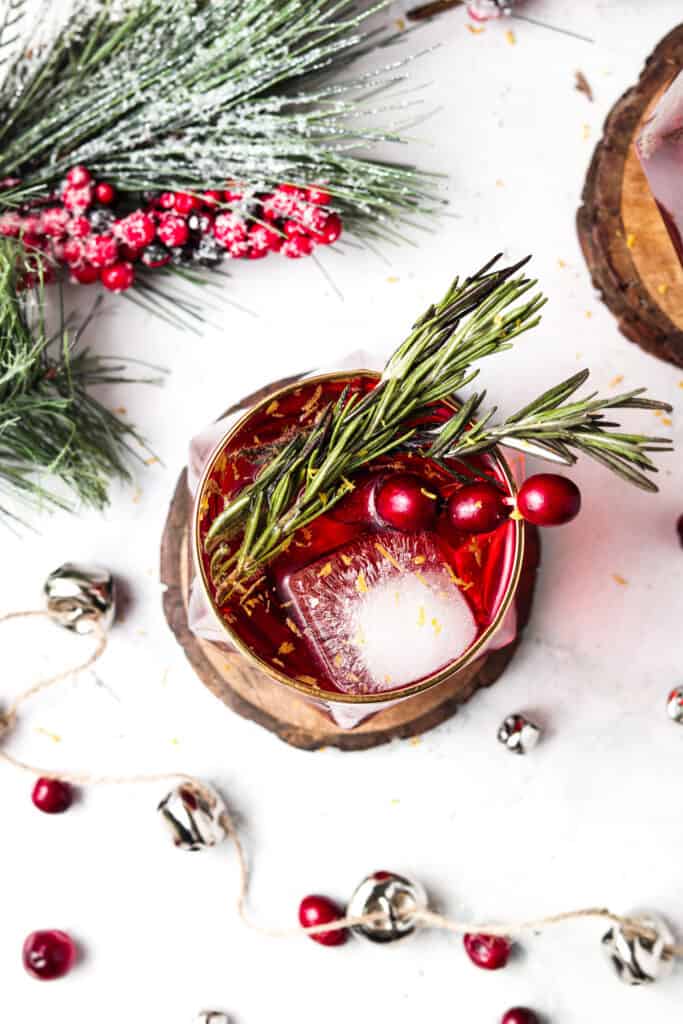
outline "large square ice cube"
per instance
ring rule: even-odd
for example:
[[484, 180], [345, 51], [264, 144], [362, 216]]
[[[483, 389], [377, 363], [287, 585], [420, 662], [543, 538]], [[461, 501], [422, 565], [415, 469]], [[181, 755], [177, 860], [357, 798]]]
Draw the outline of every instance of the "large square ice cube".
[[327, 674], [341, 692], [361, 694], [394, 690], [426, 677], [463, 653], [477, 637], [477, 627], [470, 607], [461, 589], [463, 585], [449, 565], [443, 544], [436, 534], [424, 532], [411, 535], [389, 530], [366, 534], [291, 575], [289, 582], [289, 594], [299, 626]]

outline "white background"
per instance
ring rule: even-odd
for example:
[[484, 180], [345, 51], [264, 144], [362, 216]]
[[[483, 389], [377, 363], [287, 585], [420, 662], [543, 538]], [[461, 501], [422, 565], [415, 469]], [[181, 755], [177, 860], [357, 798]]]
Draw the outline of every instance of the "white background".
[[[683, 374], [625, 341], [594, 294], [575, 238], [574, 219], [586, 168], [609, 107], [636, 78], [646, 55], [678, 19], [680, 0], [587, 2], [528, 0], [528, 14], [596, 37], [593, 46], [517, 21], [470, 34], [462, 10], [439, 18], [409, 45], [442, 44], [410, 69], [433, 116], [413, 129], [405, 156], [450, 175], [450, 215], [412, 247], [384, 248], [389, 263], [356, 248], [320, 256], [344, 297], [341, 302], [311, 260], [235, 265], [224, 293], [259, 314], [253, 318], [225, 305], [205, 336], [182, 335], [114, 298], [89, 332], [97, 351], [141, 357], [172, 370], [163, 389], [126, 385], [105, 397], [112, 406], [125, 406], [164, 462], [136, 470], [134, 488], [115, 488], [107, 514], [56, 515], [37, 522], [38, 533], [1, 537], [0, 606], [6, 610], [36, 606], [45, 575], [66, 559], [99, 559], [124, 580], [131, 599], [97, 670], [32, 706], [10, 749], [45, 765], [121, 772], [180, 768], [215, 781], [239, 816], [254, 869], [251, 907], [265, 925], [294, 924], [300, 897], [319, 890], [343, 901], [367, 872], [385, 866], [421, 879], [443, 911], [468, 918], [513, 918], [600, 903], [622, 913], [643, 905], [660, 909], [683, 934], [681, 775], [683, 734], [664, 714], [668, 689], [681, 682], [681, 597], [683, 558], [673, 527], [683, 508], [680, 457], [663, 458], [659, 496], [641, 494], [589, 463], [576, 468], [585, 508], [573, 526], [546, 533], [535, 615], [520, 653], [502, 681], [420, 742], [399, 742], [367, 753], [299, 752], [231, 713], [199, 684], [162, 618], [158, 566], [160, 532], [190, 436], [242, 393], [291, 371], [314, 367], [358, 346], [387, 352], [402, 338], [415, 315], [442, 293], [453, 274], [470, 272], [501, 248], [510, 259], [533, 252], [533, 270], [550, 299], [541, 327], [483, 370], [488, 387], [507, 408], [587, 364], [603, 391], [620, 374], [625, 387], [643, 385], [681, 407]], [[599, 947], [603, 926], [589, 921], [526, 938], [509, 969], [490, 976], [469, 964], [457, 939], [430, 933], [387, 949], [357, 941], [332, 951], [304, 939], [270, 940], [244, 930], [233, 911], [236, 865], [229, 845], [203, 856], [175, 852], [154, 813], [163, 788], [90, 789], [67, 815], [48, 819], [30, 804], [31, 780], [3, 768], [0, 939], [1, 1016], [14, 1024], [186, 1024], [202, 1008], [223, 1008], [240, 1024], [346, 1024], [349, 1019], [407, 1024], [496, 1024], [511, 1004], [532, 1005], [550, 1023], [680, 1021], [683, 973], [649, 990], [629, 990], [613, 977]], [[36, 624], [3, 626], [2, 693], [8, 697], [41, 674], [84, 655], [86, 643]], [[66, 928], [82, 945], [83, 963], [65, 980], [41, 985], [22, 972], [19, 950], [29, 930]], [[530, 712], [546, 727], [544, 742], [529, 758], [511, 758], [494, 739], [499, 720], [516, 709]], [[573, 87], [575, 71], [583, 70], [596, 93], [593, 105]], [[661, 425], [647, 412], [638, 423], [648, 431]]]

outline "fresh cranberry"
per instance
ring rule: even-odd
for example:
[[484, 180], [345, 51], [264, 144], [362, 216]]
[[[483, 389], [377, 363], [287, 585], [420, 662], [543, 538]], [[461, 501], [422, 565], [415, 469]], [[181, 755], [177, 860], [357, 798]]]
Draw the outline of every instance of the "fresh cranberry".
[[166, 210], [172, 210], [175, 206], [175, 193], [171, 192], [162, 192], [157, 201], [160, 208]]
[[74, 283], [83, 284], [93, 284], [99, 280], [99, 269], [91, 264], [85, 264], [81, 266], [74, 266], [71, 268], [70, 277]]
[[494, 485], [482, 482], [465, 485], [453, 494], [448, 502], [448, 515], [453, 528], [474, 534], [491, 532], [509, 517], [511, 510], [505, 503], [505, 495]]
[[114, 200], [116, 196], [116, 190], [109, 182], [100, 182], [95, 187], [95, 197], [99, 203], [106, 205], [110, 205]]
[[76, 165], [67, 172], [66, 176], [66, 180], [71, 186], [80, 187], [90, 184], [92, 181], [92, 176], [86, 167], [82, 165]]
[[121, 292], [129, 288], [133, 284], [135, 276], [134, 268], [130, 262], [121, 261], [114, 264], [101, 270], [100, 278], [104, 286], [109, 290], [115, 292]]
[[[299, 909], [299, 921], [301, 926], [305, 928], [331, 923], [344, 918], [344, 913], [340, 907], [327, 897], [319, 895], [309, 895], [302, 900]], [[348, 937], [348, 932], [345, 928], [331, 931], [308, 935], [311, 939], [324, 946], [336, 946], [344, 944]]]
[[326, 205], [330, 203], [331, 199], [331, 194], [324, 188], [313, 184], [306, 189], [305, 195], [308, 202], [318, 205]]
[[65, 812], [72, 805], [73, 791], [69, 784], [56, 779], [40, 777], [36, 782], [32, 794], [32, 801], [36, 808], [47, 814], [57, 814]]
[[437, 507], [437, 495], [429, 489], [426, 481], [417, 476], [407, 473], [398, 473], [387, 477], [379, 483], [375, 498], [375, 505], [378, 517], [386, 524], [402, 531], [411, 532], [428, 529], [434, 523]]
[[160, 240], [167, 246], [171, 248], [182, 246], [188, 240], [189, 234], [189, 229], [186, 220], [177, 214], [166, 213], [161, 216], [157, 229], [157, 233]]
[[22, 957], [24, 966], [28, 973], [40, 980], [54, 980], [62, 977], [68, 973], [74, 964], [77, 956], [77, 948], [70, 936], [64, 932], [57, 930], [42, 930], [31, 933], [24, 942]]
[[508, 1010], [502, 1018], [501, 1024], [540, 1024], [538, 1016], [532, 1011], [526, 1008], [519, 1007]]
[[563, 525], [575, 518], [581, 508], [581, 494], [575, 483], [566, 477], [555, 474], [538, 474], [527, 479], [520, 488], [517, 500], [517, 509], [526, 520], [536, 525], [544, 527]]
[[0, 236], [9, 237], [18, 237], [22, 228], [22, 220], [21, 215], [13, 211], [9, 211], [0, 215]]
[[511, 945], [509, 941], [503, 937], [493, 936], [482, 934], [465, 934], [463, 938], [464, 947], [472, 963], [485, 970], [497, 970], [505, 967], [508, 961]]

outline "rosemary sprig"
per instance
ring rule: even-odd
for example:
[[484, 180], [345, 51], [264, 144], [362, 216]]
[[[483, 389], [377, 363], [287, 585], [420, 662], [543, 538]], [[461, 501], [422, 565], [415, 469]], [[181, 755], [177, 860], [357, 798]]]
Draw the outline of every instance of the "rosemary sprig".
[[293, 534], [341, 499], [352, 487], [351, 474], [387, 453], [406, 449], [439, 461], [459, 459], [471, 474], [482, 474], [467, 458], [503, 444], [567, 464], [576, 461], [576, 452], [584, 452], [629, 481], [648, 490], [657, 489], [646, 474], [657, 471], [647, 452], [671, 450], [669, 439], [618, 432], [618, 424], [604, 418], [607, 409], [636, 408], [671, 410], [667, 404], [640, 397], [643, 389], [606, 399], [593, 394], [582, 400], [569, 401], [588, 377], [587, 370], [550, 389], [501, 424], [492, 423], [495, 409], [475, 420], [487, 392], [474, 393], [446, 422], [424, 425], [431, 407], [450, 398], [479, 374], [474, 362], [510, 347], [513, 339], [538, 324], [545, 299], [533, 290], [536, 283], [518, 272], [527, 260], [505, 269], [492, 269], [498, 256], [473, 276], [453, 283], [440, 303], [429, 308], [388, 362], [377, 386], [362, 397], [346, 388], [337, 401], [322, 410], [313, 426], [292, 436], [261, 469], [254, 480], [213, 521], [205, 542], [219, 599], [230, 594], [286, 546]]

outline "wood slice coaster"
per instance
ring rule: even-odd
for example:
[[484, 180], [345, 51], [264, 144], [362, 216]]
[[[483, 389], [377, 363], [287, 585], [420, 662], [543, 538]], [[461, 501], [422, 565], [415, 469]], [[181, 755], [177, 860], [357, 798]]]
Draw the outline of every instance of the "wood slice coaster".
[[663, 91], [683, 67], [683, 24], [662, 40], [647, 61], [638, 83], [621, 97], [607, 117], [602, 140], [598, 143], [589, 168], [582, 196], [583, 204], [577, 214], [578, 235], [594, 286], [617, 319], [621, 333], [647, 351], [678, 366], [683, 366], [683, 270], [651, 193], [636, 153], [634, 141]]
[[[538, 530], [527, 526], [525, 559], [517, 594], [518, 636], [516, 641], [503, 649], [482, 655], [475, 663], [454, 678], [375, 715], [351, 731], [341, 729], [324, 714], [295, 693], [270, 679], [238, 654], [196, 637], [188, 628], [188, 605], [190, 585], [194, 574], [190, 541], [190, 529], [193, 503], [187, 484], [187, 470], [183, 470], [177, 483], [162, 537], [160, 560], [160, 578], [165, 587], [163, 606], [166, 619], [201, 682], [235, 712], [267, 729], [294, 746], [311, 751], [330, 745], [347, 751], [367, 749], [400, 738], [415, 736], [445, 721], [480, 688], [493, 684], [502, 674], [517, 650], [523, 630], [529, 619], [540, 554]], [[250, 396], [228, 412], [247, 407], [290, 381], [282, 381]]]

